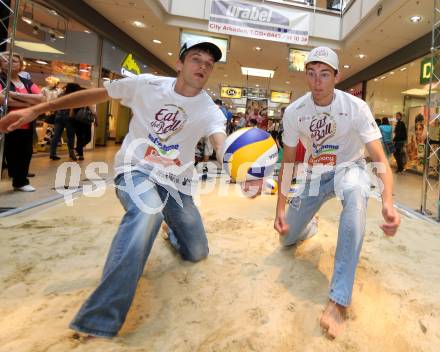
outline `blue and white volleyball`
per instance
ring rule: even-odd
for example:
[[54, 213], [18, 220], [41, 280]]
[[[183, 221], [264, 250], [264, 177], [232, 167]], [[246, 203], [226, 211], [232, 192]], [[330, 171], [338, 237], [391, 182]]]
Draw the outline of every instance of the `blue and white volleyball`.
[[278, 150], [275, 142], [269, 133], [258, 128], [251, 127], [240, 129], [227, 137], [223, 149], [223, 161], [225, 169], [232, 179], [238, 182], [261, 179], [272, 174], [278, 158]]
[[275, 180], [271, 178], [268, 178], [265, 183], [265, 191], [268, 193], [272, 194], [276, 194], [278, 190], [278, 182]]

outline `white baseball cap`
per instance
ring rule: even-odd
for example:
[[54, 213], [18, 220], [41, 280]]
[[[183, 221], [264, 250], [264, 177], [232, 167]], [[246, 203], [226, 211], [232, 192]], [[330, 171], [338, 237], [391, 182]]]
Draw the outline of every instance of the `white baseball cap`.
[[182, 45], [182, 46], [179, 53], [179, 58], [181, 58], [183, 54], [193, 48], [204, 48], [208, 49], [210, 53], [212, 53], [215, 62], [219, 61], [222, 57], [222, 53], [219, 47], [215, 44], [214, 43], [203, 40], [195, 39], [191, 39], [187, 41]]
[[307, 58], [305, 62], [305, 66], [306, 65], [311, 62], [319, 62], [324, 63], [328, 65], [334, 69], [338, 71], [339, 62], [338, 55], [331, 49], [327, 47], [321, 46], [322, 47], [317, 47], [310, 51]]

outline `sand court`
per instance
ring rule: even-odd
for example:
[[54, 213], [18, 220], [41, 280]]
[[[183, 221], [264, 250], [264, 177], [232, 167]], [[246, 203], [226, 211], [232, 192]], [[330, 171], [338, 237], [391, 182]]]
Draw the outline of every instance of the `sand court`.
[[123, 212], [111, 186], [102, 198], [78, 198], [72, 207], [60, 204], [31, 215], [19, 215], [0, 220], [0, 351], [22, 352], [89, 351], [386, 351], [437, 351], [440, 344], [440, 273], [439, 264], [440, 238], [438, 225], [402, 216], [402, 223], [396, 238], [385, 238], [378, 226], [381, 222], [380, 203], [372, 198], [369, 202], [366, 235], [354, 287], [353, 298], [344, 332], [333, 342], [322, 334], [318, 319], [327, 299], [328, 287], [332, 272], [340, 205], [338, 200], [329, 201], [320, 211], [320, 225], [318, 235], [294, 248], [281, 249], [273, 224], [276, 196], [266, 196], [251, 200], [239, 196], [233, 192], [223, 196], [201, 195], [199, 204], [210, 245], [210, 254], [206, 260], [195, 264], [182, 261], [173, 251], [169, 243], [158, 236], [137, 290], [136, 296], [125, 324], [118, 337], [111, 340], [93, 339], [87, 341], [72, 338], [73, 332], [66, 327], [83, 302], [98, 283], [108, 249]]

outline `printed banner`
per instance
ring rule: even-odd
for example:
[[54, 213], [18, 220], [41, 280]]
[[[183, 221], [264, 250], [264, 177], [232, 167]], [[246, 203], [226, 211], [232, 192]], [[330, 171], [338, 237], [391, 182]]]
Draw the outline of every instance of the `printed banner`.
[[214, 32], [253, 38], [295, 44], [308, 45], [310, 14], [289, 9], [285, 9], [278, 7], [236, 0], [213, 0], [212, 3], [209, 21], [209, 31]]

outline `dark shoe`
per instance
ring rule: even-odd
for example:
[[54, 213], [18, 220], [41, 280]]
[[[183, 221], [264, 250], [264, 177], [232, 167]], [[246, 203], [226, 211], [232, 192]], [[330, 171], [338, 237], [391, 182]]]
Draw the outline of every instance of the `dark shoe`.
[[27, 177], [35, 177], [35, 174], [33, 173], [28, 173]]
[[84, 156], [80, 155], [79, 157], [78, 155], [78, 160], [84, 160]]
[[50, 156], [50, 159], [53, 160], [60, 160], [60, 157], [58, 156]]
[[69, 150], [69, 156], [72, 161], [77, 161], [77, 158], [75, 153], [73, 149]]

